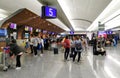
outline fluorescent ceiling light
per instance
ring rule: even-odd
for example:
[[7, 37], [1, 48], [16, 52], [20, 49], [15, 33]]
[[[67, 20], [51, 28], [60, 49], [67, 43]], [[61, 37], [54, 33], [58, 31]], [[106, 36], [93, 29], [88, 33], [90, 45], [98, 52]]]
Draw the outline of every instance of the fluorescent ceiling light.
[[57, 0], [61, 7], [66, 16], [71, 24], [74, 30], [76, 29], [73, 23], [72, 23], [70, 19], [72, 18], [70, 14], [70, 11], [68, 6], [66, 2], [68, 1], [65, 1]]
[[103, 24], [108, 21], [111, 20], [113, 20], [111, 19], [120, 14], [120, 10], [117, 10], [117, 11], [107, 18], [102, 21], [102, 25]]
[[0, 16], [0, 20], [3, 20], [5, 18], [1, 18]]
[[110, 21], [105, 24], [105, 30], [114, 28], [118, 26], [120, 26], [120, 16], [119, 16], [114, 19]]
[[0, 9], [0, 13], [7, 13], [7, 11], [2, 9]]
[[7, 13], [8, 12], [2, 9], [0, 9], [0, 20], [2, 20], [8, 16], [6, 15]]
[[0, 13], [0, 18], [4, 18], [8, 16], [4, 14], [2, 14]]
[[102, 20], [107, 14], [108, 13], [109, 13], [111, 9], [115, 8], [115, 7], [118, 3], [119, 1], [120, 3], [120, 0], [112, 0], [111, 2], [105, 9], [95, 20], [87, 30], [87, 31], [91, 31], [97, 29], [98, 27], [98, 22]]

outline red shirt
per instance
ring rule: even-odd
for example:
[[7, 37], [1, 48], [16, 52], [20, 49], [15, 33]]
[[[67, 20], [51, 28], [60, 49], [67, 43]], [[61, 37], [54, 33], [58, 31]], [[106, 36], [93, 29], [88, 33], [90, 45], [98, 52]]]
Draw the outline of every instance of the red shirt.
[[65, 39], [64, 42], [64, 48], [70, 48], [70, 40], [69, 39]]

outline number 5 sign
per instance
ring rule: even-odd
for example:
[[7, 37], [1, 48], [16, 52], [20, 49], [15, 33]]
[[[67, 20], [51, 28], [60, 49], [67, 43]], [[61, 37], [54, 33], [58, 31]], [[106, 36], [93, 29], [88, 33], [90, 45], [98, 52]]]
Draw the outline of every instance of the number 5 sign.
[[57, 16], [57, 10], [54, 8], [46, 6], [43, 6], [42, 11], [42, 13], [43, 17], [50, 18], [56, 18]]

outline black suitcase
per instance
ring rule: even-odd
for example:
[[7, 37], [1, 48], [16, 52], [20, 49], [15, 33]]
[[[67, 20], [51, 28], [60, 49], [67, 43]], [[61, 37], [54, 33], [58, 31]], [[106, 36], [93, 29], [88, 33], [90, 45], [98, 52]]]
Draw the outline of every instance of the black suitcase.
[[54, 48], [54, 54], [58, 54], [58, 48]]
[[100, 52], [102, 51], [96, 51], [98, 52], [98, 56], [99, 54], [103, 56], [104, 54], [106, 57], [106, 51]]

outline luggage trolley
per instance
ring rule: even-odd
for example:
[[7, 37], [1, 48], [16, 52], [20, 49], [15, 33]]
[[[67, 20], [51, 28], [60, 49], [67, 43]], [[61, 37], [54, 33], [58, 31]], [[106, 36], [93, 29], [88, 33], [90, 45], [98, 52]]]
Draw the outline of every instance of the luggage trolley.
[[3, 71], [7, 71], [8, 69], [7, 63], [8, 63], [7, 59], [9, 59], [9, 55], [10, 49], [9, 47], [4, 47], [3, 50], [3, 52], [0, 52], [0, 67], [1, 65], [0, 69], [2, 66]]

